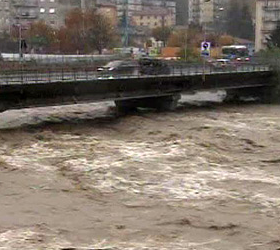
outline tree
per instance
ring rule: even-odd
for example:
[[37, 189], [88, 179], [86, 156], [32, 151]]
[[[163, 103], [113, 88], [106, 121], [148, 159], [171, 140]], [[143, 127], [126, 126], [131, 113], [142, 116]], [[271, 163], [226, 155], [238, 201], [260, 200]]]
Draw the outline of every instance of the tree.
[[227, 18], [226, 29], [227, 33], [233, 36], [239, 36], [240, 28], [241, 28], [240, 25], [239, 21], [241, 18], [241, 14], [238, 2], [234, 0], [231, 0], [229, 4], [229, 8], [227, 12]]
[[278, 21], [276, 29], [274, 29], [270, 36], [268, 40], [268, 48], [270, 48], [271, 49], [275, 47], [280, 48], [280, 21]]
[[227, 18], [226, 29], [227, 33], [235, 37], [238, 37], [246, 39], [253, 39], [254, 31], [252, 19], [252, 17], [247, 3], [242, 3], [241, 5], [238, 1], [234, 0], [230, 0], [229, 8], [227, 12]]
[[95, 10], [92, 10], [86, 13], [86, 19], [89, 23], [88, 31], [86, 35], [87, 41], [94, 48], [101, 54], [103, 49], [111, 46], [117, 40], [117, 36], [115, 32], [115, 28], [110, 21], [110, 20], [101, 14], [96, 12]]
[[109, 19], [104, 16], [93, 9], [88, 10], [84, 12], [79, 9], [74, 9], [66, 15], [65, 23], [65, 27], [61, 28], [58, 33], [58, 37], [61, 51], [69, 53], [72, 52], [83, 53], [87, 53], [96, 50], [101, 54], [103, 49], [109, 47], [117, 40], [115, 31], [114, 27]]
[[39, 21], [31, 24], [31, 25], [26, 32], [27, 43], [33, 48], [37, 49], [41, 49], [50, 50], [51, 46], [55, 43], [56, 39], [56, 30], [54, 29], [43, 21]]
[[10, 52], [14, 53], [18, 52], [19, 46], [18, 39], [13, 39], [13, 37], [9, 34], [8, 30], [5, 30], [1, 33], [0, 38], [0, 43], [1, 47], [0, 48], [0, 52]]
[[166, 45], [166, 44], [168, 40], [168, 39], [172, 32], [172, 28], [167, 26], [162, 26], [164, 27], [158, 27], [153, 29], [152, 32], [152, 36], [158, 41], [162, 41], [165, 47]]
[[168, 41], [168, 46], [175, 47], [186, 47], [184, 46], [191, 47], [195, 47], [197, 46], [197, 42], [201, 40], [201, 30], [197, 28], [187, 28], [189, 29], [184, 29], [173, 32], [172, 33], [169, 38]]
[[58, 38], [60, 46], [60, 50], [65, 53], [81, 52], [85, 52], [87, 48], [86, 49], [85, 42], [85, 36], [86, 26], [87, 22], [86, 22], [84, 13], [79, 8], [71, 10], [66, 16], [65, 21], [65, 26], [60, 28], [60, 29], [58, 33]]
[[242, 8], [241, 9], [241, 15], [240, 26], [241, 28], [239, 37], [242, 38], [250, 40], [254, 38], [254, 29], [251, 14], [249, 10], [249, 6], [247, 4], [243, 4]]
[[234, 40], [232, 36], [228, 35], [222, 35], [221, 37], [220, 35], [218, 42], [220, 46], [232, 45], [234, 42]]

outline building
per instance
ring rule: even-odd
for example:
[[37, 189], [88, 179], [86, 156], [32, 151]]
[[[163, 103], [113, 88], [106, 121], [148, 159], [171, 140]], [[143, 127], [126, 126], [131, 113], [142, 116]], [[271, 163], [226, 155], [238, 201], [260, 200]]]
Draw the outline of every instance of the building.
[[269, 38], [271, 33], [277, 26], [277, 22], [280, 21], [280, 1], [278, 0], [257, 0], [256, 5], [255, 29], [255, 51], [257, 52], [267, 47], [268, 38]]
[[116, 0], [117, 10], [117, 15], [120, 20], [125, 12], [127, 12], [128, 17], [131, 19], [134, 15], [136, 12], [138, 16], [141, 11], [149, 12], [150, 10], [161, 11], [164, 9], [166, 10], [166, 14], [170, 15], [172, 20], [172, 24], [174, 24], [175, 26], [176, 20], [176, 0]]
[[209, 27], [213, 25], [214, 19], [214, 0], [206, 2], [205, 0], [189, 0], [188, 24], [194, 24], [203, 26], [208, 28]]
[[117, 11], [117, 7], [114, 1], [115, 0], [98, 0], [95, 2], [95, 6], [97, 10], [97, 11], [108, 18], [109, 18], [113, 25], [117, 25], [118, 23]]
[[144, 26], [152, 28], [162, 25], [169, 26], [176, 26], [176, 0], [0, 0], [0, 30], [3, 30], [7, 27], [17, 26], [28, 27], [33, 22], [40, 20], [44, 21], [55, 28], [58, 28], [64, 25], [66, 15], [71, 10], [75, 8], [80, 8], [84, 10], [92, 8], [96, 8], [102, 13], [106, 15], [111, 19], [113, 23], [117, 25], [119, 21], [123, 18], [124, 14], [128, 16], [129, 26], [135, 25]]
[[8, 28], [9, 28], [10, 18], [10, 7], [9, 5], [10, 1], [8, 0], [3, 0], [1, 1], [0, 2], [0, 31], [2, 31]]
[[9, 20], [9, 24], [10, 26], [19, 25], [24, 29], [28, 27], [34, 20], [38, 19], [38, 1], [36, 0], [11, 0], [9, 6], [9, 15], [10, 13]]
[[179, 26], [184, 26], [188, 24], [189, 16], [189, 0], [176, 0], [176, 25]]
[[43, 20], [48, 24], [54, 27], [60, 27], [64, 25], [65, 19], [66, 16], [68, 12], [75, 8], [85, 8], [85, 9], [89, 7], [86, 2], [83, 1], [85, 0], [39, 0], [39, 15], [38, 20]]
[[27, 27], [34, 21], [43, 20], [48, 24], [53, 26], [57, 28], [64, 25], [64, 21], [67, 14], [71, 9], [76, 8], [88, 9], [94, 7], [96, 0], [0, 0], [0, 31], [8, 27], [12, 27], [21, 25], [22, 28]]
[[134, 12], [132, 19], [132, 23], [137, 26], [144, 26], [150, 28], [148, 29], [153, 29], [159, 27], [168, 26], [166, 27], [175, 26], [175, 20], [173, 14], [170, 10], [164, 8], [158, 7], [154, 9], [148, 9]]

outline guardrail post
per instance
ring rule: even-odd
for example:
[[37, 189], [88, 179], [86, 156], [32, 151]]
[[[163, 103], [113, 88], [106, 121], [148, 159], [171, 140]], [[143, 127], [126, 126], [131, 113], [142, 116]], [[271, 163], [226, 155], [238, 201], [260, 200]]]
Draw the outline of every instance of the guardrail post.
[[61, 80], [64, 81], [64, 68], [62, 66], [61, 71]]
[[74, 81], [78, 80], [77, 79], [76, 70], [75, 69], [73, 70], [74, 76]]
[[85, 67], [86, 80], [88, 80], [88, 67]]
[[51, 81], [51, 73], [49, 67], [48, 69], [48, 78], [49, 84]]

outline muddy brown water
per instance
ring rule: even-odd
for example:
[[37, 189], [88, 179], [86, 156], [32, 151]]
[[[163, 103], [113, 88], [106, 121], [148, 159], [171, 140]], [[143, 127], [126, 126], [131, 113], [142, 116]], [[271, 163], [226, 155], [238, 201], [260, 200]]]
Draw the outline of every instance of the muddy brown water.
[[[91, 104], [18, 110], [12, 110], [0, 114], [0, 179], [0, 249], [163, 249], [232, 250], [250, 249], [276, 250], [280, 248], [280, 106], [255, 104], [225, 105], [214, 103], [216, 97], [210, 93], [196, 97], [185, 97], [175, 112], [160, 112], [142, 110], [125, 116], [118, 116], [111, 103]], [[202, 96], [208, 104], [190, 106], [185, 101], [201, 103]]]

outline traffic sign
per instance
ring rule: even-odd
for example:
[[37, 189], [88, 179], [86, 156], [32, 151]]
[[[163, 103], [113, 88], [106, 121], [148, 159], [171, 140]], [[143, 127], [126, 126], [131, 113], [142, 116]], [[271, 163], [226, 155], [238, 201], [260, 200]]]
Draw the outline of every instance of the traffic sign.
[[210, 56], [211, 43], [209, 42], [203, 41], [201, 44], [201, 55], [206, 57]]

